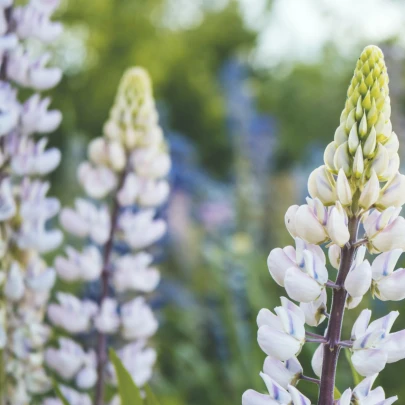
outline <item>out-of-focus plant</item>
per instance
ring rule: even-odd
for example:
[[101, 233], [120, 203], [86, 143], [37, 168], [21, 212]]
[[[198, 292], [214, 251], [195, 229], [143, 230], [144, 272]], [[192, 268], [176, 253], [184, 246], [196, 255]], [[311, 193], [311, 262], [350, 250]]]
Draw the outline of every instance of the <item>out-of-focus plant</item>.
[[0, 199], [1, 264], [0, 279], [1, 292], [0, 311], [0, 404], [32, 405], [35, 396], [45, 394], [51, 387], [51, 382], [45, 372], [43, 364], [43, 349], [51, 331], [43, 322], [49, 294], [55, 280], [55, 272], [45, 264], [40, 255], [56, 248], [62, 242], [62, 233], [58, 230], [49, 230], [46, 223], [59, 211], [59, 200], [46, 197], [50, 184], [40, 178], [53, 171], [59, 163], [61, 155], [56, 148], [46, 149], [48, 138], [36, 135], [51, 133], [59, 126], [62, 116], [58, 110], [48, 110], [50, 97], [42, 98], [40, 93], [56, 86], [62, 77], [60, 68], [47, 66], [51, 55], [45, 50], [62, 32], [62, 25], [49, 19], [59, 4], [59, 0], [31, 0], [24, 5], [18, 6], [11, 0], [1, 0], [0, 5]]
[[[259, 346], [267, 355], [261, 375], [267, 387], [268, 395], [251, 390], [245, 391], [242, 400], [243, 405], [276, 404], [311, 404], [310, 400], [297, 390], [296, 385], [302, 379], [319, 385], [318, 405], [341, 405], [378, 403], [388, 405], [396, 401], [397, 397], [386, 398], [382, 388], [371, 389], [378, 374], [388, 364], [405, 358], [405, 329], [391, 334], [392, 325], [399, 314], [396, 310], [370, 323], [371, 311], [364, 309], [353, 326], [349, 340], [342, 336], [343, 312], [358, 306], [371, 286], [372, 294], [381, 300], [399, 301], [405, 298], [405, 269], [393, 270], [405, 246], [405, 219], [398, 216], [405, 201], [405, 176], [399, 173], [398, 136], [392, 131], [387, 69], [381, 49], [369, 45], [361, 54], [348, 90], [347, 99], [334, 140], [327, 146], [324, 156], [325, 164], [312, 172], [308, 181], [308, 191], [312, 198], [307, 198], [307, 204], [290, 206], [285, 217], [286, 227], [294, 238], [296, 247], [277, 248], [271, 251], [268, 260], [269, 271], [277, 284], [284, 287], [290, 298], [299, 302], [300, 306], [281, 296], [281, 306], [275, 308], [275, 314], [263, 308], [257, 317]], [[353, 391], [349, 388], [335, 400], [335, 381], [339, 354], [342, 349], [351, 351], [351, 364], [359, 375], [366, 377]], [[311, 363], [318, 379], [306, 376], [297, 357], [305, 343], [319, 343]], [[331, 265], [338, 270], [336, 281], [329, 281], [325, 255], [319, 245], [327, 243]], [[326, 319], [328, 323], [324, 336], [306, 330], [305, 325], [316, 327]], [[326, 288], [333, 289], [333, 301], [328, 311]], [[371, 263], [364, 259], [367, 249], [370, 254], [381, 254]], [[364, 236], [359, 238], [360, 226], [364, 229]]]
[[[97, 303], [89, 299], [80, 300], [77, 296], [60, 291], [56, 295], [57, 302], [49, 304], [48, 315], [53, 325], [63, 332], [57, 348], [49, 348], [46, 353], [46, 363], [63, 380], [67, 382], [74, 380], [76, 387], [83, 391], [94, 389], [94, 405], [104, 404], [106, 399], [106, 385], [113, 387], [117, 382], [113, 367], [108, 362], [107, 348], [111, 343], [118, 347], [118, 356], [138, 386], [142, 387], [151, 377], [156, 355], [155, 349], [147, 346], [147, 340], [157, 331], [158, 323], [144, 296], [154, 290], [159, 282], [160, 274], [153, 264], [153, 256], [149, 248], [166, 233], [166, 222], [156, 217], [156, 208], [166, 201], [170, 187], [165, 179], [171, 164], [163, 134], [159, 125], [149, 75], [142, 68], [132, 68], [125, 73], [120, 83], [116, 99], [104, 128], [104, 137], [95, 138], [88, 146], [88, 160], [79, 165], [77, 173], [79, 181], [88, 197], [76, 199], [75, 208], [63, 208], [60, 218], [62, 225], [69, 233], [80, 238], [86, 238], [87, 242], [81, 251], [70, 246], [66, 246], [66, 256], [57, 257], [54, 264], [59, 277], [67, 283], [99, 282], [99, 298]], [[95, 348], [89, 347], [86, 352], [80, 344], [65, 333], [75, 336], [89, 334], [92, 330], [96, 331]], [[62, 387], [62, 391], [67, 398], [80, 396], [81, 404], [91, 403], [90, 394], [80, 393], [71, 388]], [[112, 403], [120, 403], [117, 396]]]

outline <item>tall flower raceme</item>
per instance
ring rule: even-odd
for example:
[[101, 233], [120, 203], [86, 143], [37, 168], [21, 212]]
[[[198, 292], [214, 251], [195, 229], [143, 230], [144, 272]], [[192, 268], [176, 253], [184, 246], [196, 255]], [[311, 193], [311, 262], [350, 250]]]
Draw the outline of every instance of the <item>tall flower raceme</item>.
[[[258, 316], [258, 344], [269, 357], [265, 361], [262, 376], [269, 394], [261, 394], [251, 390], [245, 392], [242, 401], [243, 405], [282, 404], [311, 404], [310, 400], [297, 391], [296, 386], [300, 380], [309, 380], [319, 385], [318, 405], [349, 404], [388, 405], [396, 401], [396, 396], [386, 399], [382, 388], [370, 389], [375, 377], [388, 364], [405, 358], [405, 330], [391, 333], [391, 329], [399, 312], [393, 312], [382, 318], [371, 321], [371, 311], [364, 310], [353, 326], [351, 334], [341, 330], [344, 310], [356, 307], [368, 291], [381, 300], [401, 300], [405, 298], [405, 269], [394, 270], [397, 261], [405, 248], [405, 218], [398, 216], [405, 201], [405, 176], [399, 173], [398, 137], [392, 130], [390, 119], [391, 108], [388, 87], [388, 75], [381, 50], [375, 46], [367, 46], [361, 54], [348, 90], [346, 103], [333, 141], [326, 147], [323, 165], [313, 171], [308, 180], [309, 196], [305, 205], [294, 205], [288, 209], [285, 218], [286, 227], [295, 241], [295, 245], [272, 250], [268, 258], [269, 271], [276, 282], [285, 288], [288, 295], [296, 303], [282, 297], [282, 306], [275, 309], [275, 313], [263, 309]], [[352, 363], [359, 374], [368, 377], [353, 390], [347, 389], [335, 402], [334, 393], [336, 370], [339, 354], [342, 348], [350, 350]], [[312, 367], [319, 379], [305, 376], [297, 358], [305, 342], [319, 344], [312, 360]], [[335, 281], [331, 281], [326, 266], [326, 257], [320, 245], [327, 247], [330, 264], [338, 271]], [[316, 327], [326, 320], [328, 324], [324, 336], [311, 332], [308, 327]], [[333, 299], [328, 309], [326, 288], [333, 289]], [[379, 255], [370, 263], [365, 257], [366, 252]]]
[[[157, 209], [168, 197], [169, 187], [165, 178], [171, 166], [168, 150], [158, 123], [158, 118], [148, 74], [142, 68], [131, 68], [124, 74], [109, 118], [104, 127], [104, 136], [94, 139], [88, 146], [88, 159], [78, 167], [78, 178], [88, 198], [77, 198], [73, 208], [63, 208], [60, 218], [62, 226], [73, 235], [87, 241], [81, 250], [67, 245], [64, 256], [57, 257], [54, 264], [59, 277], [66, 282], [100, 283], [100, 299], [96, 302], [62, 292], [57, 293], [55, 302], [49, 305], [48, 317], [55, 326], [67, 333], [59, 339], [58, 347], [47, 349], [46, 363], [65, 383], [75, 385], [78, 391], [71, 388], [66, 392], [81, 404], [90, 403], [91, 392], [94, 392], [94, 404], [99, 405], [104, 403], [105, 384], [116, 385], [116, 376], [107, 359], [107, 345], [111, 342], [118, 347], [118, 355], [138, 386], [142, 387], [150, 378], [156, 357], [156, 351], [147, 345], [147, 340], [157, 331], [158, 323], [144, 296], [156, 288], [160, 278], [159, 271], [154, 267], [151, 247], [166, 233], [166, 222], [158, 218]], [[73, 339], [78, 335], [89, 334], [96, 331], [96, 347], [84, 348]], [[60, 403], [55, 399], [48, 399], [49, 404]]]
[[[44, 323], [47, 300], [55, 279], [55, 272], [41, 259], [41, 254], [53, 250], [61, 243], [62, 233], [58, 230], [49, 230], [47, 223], [59, 210], [59, 200], [47, 196], [50, 185], [40, 178], [55, 169], [59, 163], [61, 155], [56, 148], [46, 149], [47, 139], [42, 135], [53, 132], [59, 125], [62, 117], [58, 110], [48, 110], [51, 98], [41, 96], [41, 92], [52, 88], [60, 81], [62, 74], [59, 68], [49, 66], [50, 53], [37, 54], [39, 49], [44, 50], [62, 31], [62, 25], [51, 20], [51, 15], [59, 5], [59, 0], [31, 0], [20, 6], [14, 5], [12, 0], [0, 0], [0, 233], [0, 258], [1, 262], [0, 281], [0, 404], [31, 405], [35, 396], [45, 394], [51, 387], [51, 382], [44, 370], [44, 346], [51, 331]], [[29, 89], [32, 93], [24, 99], [18, 95], [21, 88]]]

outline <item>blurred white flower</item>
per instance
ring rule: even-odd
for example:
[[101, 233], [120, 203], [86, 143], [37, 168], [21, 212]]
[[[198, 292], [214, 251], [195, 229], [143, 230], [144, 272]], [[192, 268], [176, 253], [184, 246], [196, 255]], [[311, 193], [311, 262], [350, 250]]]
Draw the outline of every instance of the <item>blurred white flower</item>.
[[121, 313], [122, 335], [125, 339], [129, 340], [143, 338], [147, 338], [153, 335], [157, 331], [158, 323], [151, 309], [147, 304], [143, 297], [138, 297], [122, 305], [121, 309]]
[[153, 260], [152, 255], [142, 252], [135, 255], [125, 255], [116, 259], [115, 262], [115, 270], [113, 276], [114, 284], [116, 288], [117, 292], [123, 292], [127, 290], [133, 290], [145, 292], [150, 292], [155, 289], [160, 280], [160, 275], [157, 269], [150, 266]]
[[100, 306], [99, 311], [94, 318], [94, 324], [96, 328], [99, 332], [107, 334], [111, 334], [115, 333], [118, 329], [120, 324], [120, 319], [118, 315], [117, 310], [118, 305], [116, 300], [108, 297], [103, 299]]
[[56, 326], [60, 327], [73, 334], [81, 333], [88, 331], [91, 325], [92, 318], [94, 317], [98, 310], [97, 304], [89, 300], [80, 301], [78, 298], [71, 294], [58, 292], [56, 296], [59, 304], [51, 303], [48, 307], [48, 316], [51, 322]]
[[117, 179], [115, 175], [109, 168], [101, 166], [97, 166], [93, 167], [89, 162], [84, 162], [79, 165], [78, 171], [78, 179], [85, 191], [90, 197], [98, 199], [104, 198], [108, 194], [116, 187], [117, 183]]

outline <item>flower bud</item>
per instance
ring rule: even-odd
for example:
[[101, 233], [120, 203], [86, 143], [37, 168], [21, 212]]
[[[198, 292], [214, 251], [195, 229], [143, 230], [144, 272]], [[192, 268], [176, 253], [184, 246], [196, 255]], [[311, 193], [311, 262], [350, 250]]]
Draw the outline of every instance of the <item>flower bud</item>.
[[353, 163], [353, 172], [356, 177], [359, 178], [361, 177], [364, 171], [364, 163], [362, 150], [361, 146], [359, 146], [356, 151]]
[[344, 169], [340, 169], [338, 174], [337, 183], [337, 189], [336, 187], [338, 197], [342, 205], [350, 205], [352, 202], [352, 193], [349, 182], [343, 170]]
[[109, 144], [108, 147], [109, 160], [109, 164], [114, 171], [122, 171], [124, 168], [126, 164], [126, 157], [124, 149], [121, 143], [114, 141]]
[[341, 247], [345, 245], [349, 240], [350, 236], [347, 224], [348, 222], [347, 215], [343, 208], [338, 201], [335, 206], [331, 208], [330, 218], [329, 216], [327, 227], [329, 236], [333, 243], [334, 243]]
[[352, 171], [351, 163], [351, 159], [349, 154], [348, 151], [348, 145], [346, 141], [345, 143], [341, 144], [337, 149], [334, 158], [334, 166], [337, 171], [341, 168], [342, 168], [347, 176], [350, 176]]
[[7, 279], [5, 284], [4, 291], [5, 296], [12, 302], [19, 301], [23, 297], [25, 289], [24, 283], [23, 276], [21, 269], [17, 262], [13, 262], [8, 273]]
[[327, 310], [326, 304], [327, 302], [327, 295], [325, 289], [323, 289], [320, 295], [316, 300], [309, 303], [301, 303], [300, 306], [305, 315], [305, 321], [308, 325], [316, 327], [317, 326], [324, 321], [325, 317], [326, 319], [325, 313]]
[[362, 192], [359, 199], [359, 206], [365, 209], [369, 209], [373, 204], [375, 204], [379, 197], [380, 193], [379, 181], [375, 171], [371, 168], [371, 175]]
[[336, 171], [334, 164], [334, 156], [336, 152], [337, 148], [337, 146], [336, 142], [331, 142], [326, 148], [324, 154], [324, 160], [325, 164], [329, 171], [334, 172]]
[[320, 295], [322, 290], [322, 286], [313, 278], [309, 275], [305, 273], [301, 270], [295, 267], [292, 267], [287, 270], [284, 281], [284, 285], [287, 292], [290, 298], [297, 301], [301, 302], [308, 303], [317, 299]]
[[357, 123], [354, 123], [350, 131], [348, 139], [348, 144], [349, 152], [353, 155], [354, 155], [359, 145], [359, 139], [357, 129]]
[[363, 153], [365, 158], [369, 158], [370, 157], [374, 154], [376, 146], [377, 138], [376, 131], [374, 127], [374, 126], [370, 129], [370, 133], [367, 138], [364, 144], [363, 149]]
[[336, 130], [334, 136], [334, 143], [338, 146], [346, 142], [348, 139], [345, 129], [345, 125], [343, 124], [341, 124]]
[[396, 153], [389, 158], [387, 170], [380, 176], [381, 181], [389, 181], [398, 171], [400, 166], [400, 162], [399, 155]]

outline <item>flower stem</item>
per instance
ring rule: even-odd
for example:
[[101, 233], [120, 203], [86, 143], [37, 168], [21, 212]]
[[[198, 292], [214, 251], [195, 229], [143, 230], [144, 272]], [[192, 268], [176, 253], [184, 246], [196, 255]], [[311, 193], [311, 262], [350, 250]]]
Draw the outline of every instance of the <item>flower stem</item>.
[[339, 343], [341, 339], [341, 332], [347, 294], [347, 291], [343, 288], [345, 280], [352, 264], [356, 251], [358, 247], [354, 245], [356, 243], [359, 218], [351, 217], [348, 224], [350, 235], [350, 242], [342, 248], [340, 266], [336, 281], [336, 284], [342, 288], [333, 290], [333, 298], [326, 338], [327, 343], [324, 344], [324, 352], [321, 379], [319, 394], [318, 405], [333, 405], [334, 401], [334, 393], [337, 363], [341, 347]]
[[[114, 237], [117, 226], [119, 215], [119, 204], [116, 196], [115, 195], [113, 202], [111, 213], [111, 224], [109, 237], [104, 247], [103, 256], [103, 267], [101, 275], [101, 292], [99, 304], [100, 306], [104, 299], [108, 297], [109, 283], [110, 269], [111, 255], [113, 248]], [[94, 405], [104, 405], [104, 390], [105, 386], [104, 379], [104, 369], [108, 359], [107, 350], [107, 335], [98, 331], [97, 336], [96, 352], [97, 360], [97, 381], [95, 389], [95, 394]], [[125, 180], [127, 170], [124, 170], [121, 174], [117, 188], [117, 190], [120, 190]]]
[[302, 374], [300, 377], [300, 379], [306, 381], [314, 383], [318, 385], [320, 384], [320, 380], [315, 378], [309, 377]]

